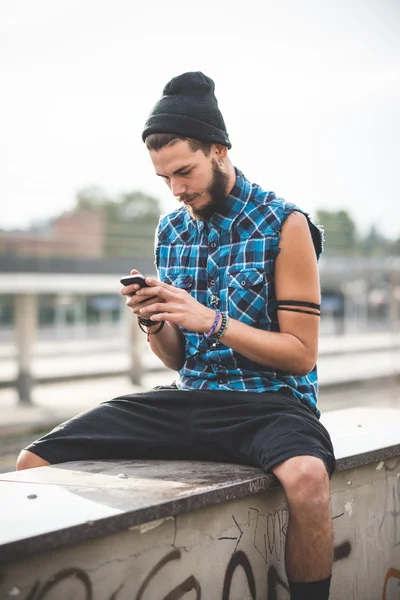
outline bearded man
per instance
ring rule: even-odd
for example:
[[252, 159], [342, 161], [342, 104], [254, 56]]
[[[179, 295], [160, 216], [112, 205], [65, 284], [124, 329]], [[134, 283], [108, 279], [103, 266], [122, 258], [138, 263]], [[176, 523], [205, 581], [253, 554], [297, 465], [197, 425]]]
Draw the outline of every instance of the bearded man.
[[120, 290], [146, 336], [151, 349], [178, 376], [172, 385], [114, 399], [74, 418], [27, 447], [20, 455], [18, 469], [84, 459], [181, 459], [241, 463], [260, 466], [266, 473], [273, 473], [283, 486], [290, 514], [286, 545], [286, 567], [292, 600], [326, 600], [329, 596], [333, 551], [329, 481], [336, 464], [329, 434], [320, 422], [317, 404], [317, 361], [320, 303], [320, 291], [317, 262], [322, 249], [322, 234], [304, 211], [247, 180], [241, 171], [233, 166], [228, 155], [231, 144], [214, 92], [214, 81], [200, 72], [189, 72], [174, 78], [168, 83], [146, 122], [142, 136], [158, 177], [162, 177], [181, 206], [161, 219], [157, 231], [155, 253], [158, 279], [146, 278], [147, 287], [127, 285]]

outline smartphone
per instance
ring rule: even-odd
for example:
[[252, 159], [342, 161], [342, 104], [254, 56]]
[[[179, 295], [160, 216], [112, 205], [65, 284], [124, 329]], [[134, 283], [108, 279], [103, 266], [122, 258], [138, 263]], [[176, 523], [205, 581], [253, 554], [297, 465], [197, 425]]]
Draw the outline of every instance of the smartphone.
[[145, 287], [151, 287], [146, 283], [144, 275], [136, 274], [135, 275], [131, 275], [122, 277], [119, 281], [125, 286], [129, 285], [136, 284], [140, 286], [140, 288]]

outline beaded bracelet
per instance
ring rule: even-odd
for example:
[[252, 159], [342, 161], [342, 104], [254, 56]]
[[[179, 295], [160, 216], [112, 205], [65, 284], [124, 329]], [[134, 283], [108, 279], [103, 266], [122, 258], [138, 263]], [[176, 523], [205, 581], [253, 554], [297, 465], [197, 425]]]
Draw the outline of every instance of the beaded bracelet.
[[221, 314], [221, 312], [218, 308], [216, 311], [216, 316], [213, 324], [211, 328], [208, 332], [203, 335], [208, 338], [212, 338], [213, 335], [216, 328], [217, 327], [220, 320]]
[[222, 320], [220, 328], [217, 333], [215, 333], [209, 337], [210, 340], [215, 341], [219, 340], [226, 332], [228, 326], [229, 316], [228, 318], [228, 313], [224, 312], [221, 313], [222, 317]]

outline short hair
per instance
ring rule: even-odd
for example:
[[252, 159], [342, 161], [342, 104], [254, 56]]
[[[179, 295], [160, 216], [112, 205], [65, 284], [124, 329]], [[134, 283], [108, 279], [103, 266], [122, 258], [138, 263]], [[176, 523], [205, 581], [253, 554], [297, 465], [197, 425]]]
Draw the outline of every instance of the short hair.
[[188, 141], [190, 147], [193, 152], [200, 150], [207, 156], [210, 154], [211, 150], [212, 142], [199, 140], [171, 133], [151, 133], [146, 137], [145, 142], [147, 149], [157, 151], [168, 145], [172, 145], [180, 141]]

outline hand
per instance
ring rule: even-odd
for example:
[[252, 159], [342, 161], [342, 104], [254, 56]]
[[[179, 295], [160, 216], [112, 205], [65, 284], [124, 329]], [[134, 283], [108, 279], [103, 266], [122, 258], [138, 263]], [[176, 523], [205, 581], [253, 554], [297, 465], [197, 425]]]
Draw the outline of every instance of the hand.
[[[150, 278], [146, 278], [147, 288], [142, 288], [136, 293], [135, 297], [139, 299], [146, 298], [151, 298], [151, 300], [147, 300], [145, 305], [141, 306], [137, 314], [146, 318], [149, 318], [155, 322], [165, 321], [174, 327], [181, 326], [193, 332], [204, 333], [208, 332], [211, 328], [215, 319], [215, 310], [205, 307], [191, 296], [187, 291], [165, 283]], [[150, 317], [144, 316], [150, 313]]]
[[[123, 286], [120, 291], [121, 295], [126, 296], [126, 306], [128, 306], [134, 314], [138, 315], [140, 309], [145, 307], [153, 303], [156, 299], [153, 293], [151, 298], [138, 298], [136, 293], [141, 287], [137, 284], [132, 284], [127, 286]], [[153, 312], [146, 313], [144, 312], [139, 315], [144, 318], [149, 319]], [[130, 273], [131, 275], [140, 274], [138, 270], [132, 269]], [[157, 298], [158, 302], [162, 302], [162, 298]]]

